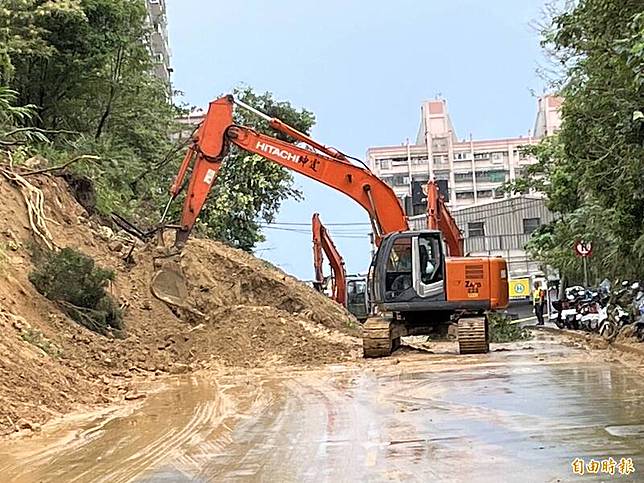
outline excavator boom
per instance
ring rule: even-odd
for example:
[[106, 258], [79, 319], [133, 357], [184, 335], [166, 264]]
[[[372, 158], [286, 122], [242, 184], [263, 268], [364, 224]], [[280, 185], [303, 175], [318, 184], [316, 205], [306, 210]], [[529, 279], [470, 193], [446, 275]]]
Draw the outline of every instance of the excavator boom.
[[428, 229], [433, 230], [440, 230], [442, 233], [448, 248], [449, 255], [453, 257], [462, 257], [464, 254], [463, 239], [462, 234], [455, 220], [446, 205], [444, 198], [441, 194], [437, 184], [434, 180], [429, 180], [427, 187], [427, 213]]
[[207, 114], [192, 147], [186, 156], [171, 190], [173, 197], [178, 194], [193, 158], [194, 163], [181, 223], [181, 229], [177, 234], [177, 243], [180, 247], [186, 240], [204, 204], [230, 145], [234, 144], [248, 152], [256, 154], [344, 193], [362, 206], [369, 214], [377, 246], [385, 234], [408, 229], [408, 223], [399, 201], [391, 188], [367, 169], [351, 164], [344, 155], [314, 141], [278, 120], [269, 118], [271, 126], [307, 145], [309, 149], [256, 132], [248, 127], [234, 125], [232, 111], [234, 102], [231, 96], [226, 96], [211, 103]]
[[314, 263], [316, 283], [321, 287], [324, 283], [323, 264], [323, 253], [325, 254], [331, 266], [333, 281], [333, 293], [332, 298], [338, 303], [345, 306], [347, 301], [346, 296], [347, 282], [344, 261], [334, 244], [326, 228], [321, 222], [319, 214], [315, 213], [312, 218], [313, 245], [314, 257]]

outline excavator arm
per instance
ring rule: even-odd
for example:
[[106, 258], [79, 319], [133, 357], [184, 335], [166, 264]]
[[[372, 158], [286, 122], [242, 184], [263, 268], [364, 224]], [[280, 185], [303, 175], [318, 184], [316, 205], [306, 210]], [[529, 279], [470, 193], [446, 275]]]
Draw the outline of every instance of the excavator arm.
[[[230, 96], [225, 96], [211, 103], [207, 114], [182, 164], [178, 175], [171, 189], [174, 198], [179, 194], [190, 165], [194, 162], [176, 242], [179, 247], [184, 244], [200, 213], [230, 145], [235, 145], [248, 152], [258, 155], [340, 191], [359, 203], [369, 214], [377, 246], [385, 234], [408, 229], [408, 223], [402, 208], [392, 189], [367, 169], [350, 163], [345, 155], [323, 145], [285, 124], [235, 100]], [[280, 140], [274, 137], [261, 134], [248, 127], [234, 125], [233, 120], [233, 107], [235, 103], [265, 118], [273, 128], [293, 138], [304, 146]]]
[[446, 205], [444, 198], [440, 193], [437, 183], [433, 180], [429, 180], [427, 187], [427, 213], [428, 229], [441, 231], [448, 249], [449, 255], [453, 257], [462, 257], [464, 254], [463, 239], [462, 234], [455, 220]]
[[320, 287], [324, 284], [323, 263], [323, 253], [326, 254], [330, 264], [333, 276], [333, 299], [338, 303], [344, 306], [346, 305], [347, 288], [346, 273], [344, 262], [333, 242], [327, 230], [320, 221], [319, 214], [315, 213], [312, 219], [313, 245], [314, 257], [315, 278]]

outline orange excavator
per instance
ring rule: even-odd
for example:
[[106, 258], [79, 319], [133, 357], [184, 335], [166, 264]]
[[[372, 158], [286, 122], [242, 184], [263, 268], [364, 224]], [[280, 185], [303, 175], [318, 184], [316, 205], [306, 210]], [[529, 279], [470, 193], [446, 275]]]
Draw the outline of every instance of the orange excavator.
[[[322, 292], [330, 280], [331, 284], [331, 298], [339, 304], [342, 305], [360, 321], [364, 322], [368, 317], [368, 302], [366, 296], [366, 277], [358, 275], [347, 275], [343, 259], [336, 247], [328, 231], [321, 221], [318, 213], [315, 213], [312, 218], [313, 255], [315, 279], [314, 286], [317, 290]], [[328, 259], [331, 269], [331, 277], [324, 277], [323, 265], [324, 255]]]
[[322, 291], [326, 281], [323, 270], [323, 253], [325, 253], [331, 267], [332, 275], [332, 291], [331, 298], [339, 304], [346, 306], [347, 300], [347, 282], [344, 261], [334, 244], [326, 228], [322, 223], [318, 213], [315, 213], [312, 218], [313, 253], [315, 277], [315, 289]]
[[[429, 225], [436, 228], [424, 230], [410, 230], [406, 216], [393, 190], [363, 165], [354, 164], [349, 156], [316, 141], [279, 120], [271, 117], [227, 95], [210, 103], [208, 113], [196, 133], [171, 188], [172, 200], [179, 195], [186, 175], [192, 166], [180, 224], [177, 228], [175, 248], [180, 250], [186, 242], [229, 149], [233, 145], [329, 186], [345, 194], [362, 206], [368, 212], [377, 249], [369, 269], [368, 289], [372, 315], [363, 326], [363, 349], [365, 357], [379, 357], [388, 355], [399, 346], [401, 336], [426, 334], [450, 323], [458, 322], [458, 342], [461, 353], [481, 353], [489, 351], [488, 318], [470, 315], [482, 311], [506, 308], [508, 300], [507, 265], [502, 258], [448, 257], [463, 253], [458, 229], [448, 228], [453, 222], [437, 193], [428, 192], [428, 198], [434, 199], [436, 209], [428, 214]], [[235, 105], [248, 110], [266, 121], [274, 129], [292, 138], [295, 142], [288, 142], [257, 132], [250, 128], [233, 124], [233, 109]], [[172, 299], [185, 293], [180, 280], [161, 277], [166, 282], [152, 291]]]

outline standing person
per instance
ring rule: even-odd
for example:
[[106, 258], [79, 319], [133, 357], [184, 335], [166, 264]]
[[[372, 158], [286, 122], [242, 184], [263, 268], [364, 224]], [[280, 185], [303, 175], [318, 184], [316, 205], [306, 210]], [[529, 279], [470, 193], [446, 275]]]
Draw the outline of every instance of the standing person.
[[532, 294], [534, 310], [535, 314], [537, 318], [537, 325], [544, 325], [544, 317], [543, 317], [545, 301], [545, 291], [541, 287], [541, 281], [534, 281], [534, 289]]

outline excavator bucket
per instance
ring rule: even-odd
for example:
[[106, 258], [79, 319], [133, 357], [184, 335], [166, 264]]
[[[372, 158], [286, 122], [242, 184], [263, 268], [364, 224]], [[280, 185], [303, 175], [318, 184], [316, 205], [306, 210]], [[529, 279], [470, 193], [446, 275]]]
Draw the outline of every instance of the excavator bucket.
[[188, 291], [185, 276], [177, 257], [170, 257], [162, 260], [158, 259], [154, 265], [158, 265], [158, 269], [153, 276], [150, 287], [152, 294], [158, 299], [170, 305], [188, 309]]

